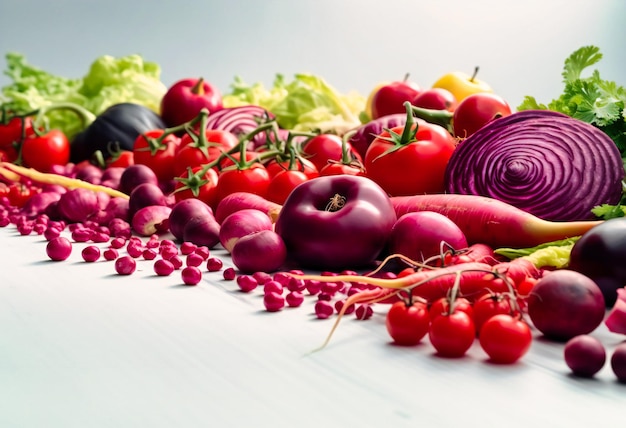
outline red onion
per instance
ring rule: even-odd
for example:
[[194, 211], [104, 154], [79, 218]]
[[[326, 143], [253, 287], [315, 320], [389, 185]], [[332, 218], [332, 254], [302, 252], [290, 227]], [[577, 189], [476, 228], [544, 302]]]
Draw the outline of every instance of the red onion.
[[[226, 130], [240, 137], [254, 130], [266, 121], [275, 117], [272, 114], [263, 108], [255, 105], [245, 105], [236, 107], [224, 108], [218, 111], [211, 113], [207, 121], [207, 129], [211, 129]], [[266, 142], [266, 134], [262, 132], [253, 137], [252, 143], [254, 147], [263, 146]]]
[[82, 222], [87, 220], [99, 210], [99, 199], [97, 194], [91, 190], [80, 188], [75, 188], [61, 195], [61, 196], [57, 203], [57, 209], [62, 218], [74, 222]]
[[591, 125], [562, 114], [546, 110], [527, 110], [494, 120], [460, 143], [448, 163], [445, 178], [447, 193], [468, 194], [488, 196], [501, 200], [546, 220], [557, 221], [587, 220], [593, 218], [591, 208], [603, 204], [615, 204], [620, 201], [624, 168], [620, 154], [613, 141], [603, 132]]
[[376, 137], [378, 135], [383, 132], [384, 129], [390, 129], [397, 126], [402, 126], [406, 123], [407, 115], [404, 113], [399, 113], [397, 114], [387, 115], [371, 121], [357, 128], [349, 137], [348, 141], [355, 150], [364, 158], [368, 147]]
[[287, 251], [285, 244], [281, 237], [273, 231], [269, 230], [263, 230], [242, 237], [238, 240], [232, 249], [232, 261], [239, 270], [244, 273], [252, 273], [260, 271], [267, 272], [272, 272], [278, 270], [285, 263]]

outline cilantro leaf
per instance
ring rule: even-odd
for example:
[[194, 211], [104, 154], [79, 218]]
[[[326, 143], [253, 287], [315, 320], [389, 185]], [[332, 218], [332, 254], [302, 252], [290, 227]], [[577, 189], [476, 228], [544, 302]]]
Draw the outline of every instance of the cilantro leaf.
[[562, 74], [565, 83], [572, 82], [580, 79], [583, 70], [599, 62], [602, 58], [599, 48], [595, 46], [583, 46], [571, 54], [565, 61], [565, 65]]

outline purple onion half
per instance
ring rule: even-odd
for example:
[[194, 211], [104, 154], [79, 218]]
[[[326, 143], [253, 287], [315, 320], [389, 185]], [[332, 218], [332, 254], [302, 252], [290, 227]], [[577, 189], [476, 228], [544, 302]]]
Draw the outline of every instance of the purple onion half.
[[563, 114], [547, 110], [526, 110], [492, 121], [472, 135], [459, 143], [448, 164], [445, 175], [446, 193], [483, 195], [501, 200], [546, 220], [557, 221], [570, 221], [593, 219], [592, 208], [602, 204], [616, 204], [620, 200], [625, 172], [620, 153], [611, 138], [596, 127]]

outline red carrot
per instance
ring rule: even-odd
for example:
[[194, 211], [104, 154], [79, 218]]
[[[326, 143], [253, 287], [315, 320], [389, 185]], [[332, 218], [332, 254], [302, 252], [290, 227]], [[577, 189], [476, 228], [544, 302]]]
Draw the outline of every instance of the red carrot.
[[445, 215], [457, 224], [466, 236], [468, 243], [483, 243], [495, 248], [505, 247], [520, 248], [533, 247], [543, 243], [555, 241], [581, 235], [603, 221], [588, 221], [556, 222], [544, 220], [502, 201], [492, 198], [473, 195], [445, 194], [433, 194], [431, 195], [399, 196], [391, 198], [398, 217], [409, 212], [422, 211], [433, 211]]

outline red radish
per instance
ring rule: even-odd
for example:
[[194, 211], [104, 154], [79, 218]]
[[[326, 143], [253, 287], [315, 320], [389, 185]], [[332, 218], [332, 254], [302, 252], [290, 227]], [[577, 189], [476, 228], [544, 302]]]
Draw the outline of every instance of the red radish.
[[144, 207], [135, 212], [132, 218], [132, 228], [139, 235], [147, 237], [156, 234], [164, 233], [169, 231], [169, 217], [171, 213], [171, 208], [166, 206], [156, 205]]
[[602, 292], [598, 285], [587, 276], [568, 269], [561, 269], [547, 274], [536, 283], [527, 300], [528, 315], [536, 328], [544, 334], [547, 338], [558, 341], [566, 341], [577, 335], [590, 333], [599, 326], [605, 316], [605, 304]]
[[273, 224], [269, 217], [264, 213], [257, 209], [243, 209], [228, 216], [222, 221], [219, 234], [220, 242], [227, 251], [231, 252], [238, 239], [249, 234], [263, 230], [273, 230]]
[[237, 211], [248, 208], [257, 209], [267, 214], [270, 218], [275, 219], [282, 206], [255, 194], [246, 192], [234, 192], [221, 199], [216, 208], [215, 215], [216, 220], [221, 224], [227, 216]]
[[285, 244], [280, 236], [271, 230], [264, 230], [244, 236], [240, 238], [233, 247], [231, 255], [233, 263], [241, 272], [248, 273], [253, 273], [258, 271], [271, 272], [278, 270], [285, 262], [287, 253]]
[[616, 376], [619, 382], [626, 383], [626, 343], [621, 343], [615, 348], [611, 357], [610, 363], [612, 371]]
[[212, 214], [208, 214], [201, 217], [196, 217], [188, 221], [183, 230], [183, 241], [202, 246], [205, 246], [210, 249], [214, 248], [219, 242], [219, 235], [220, 227]]
[[195, 218], [213, 214], [213, 212], [209, 205], [198, 199], [194, 198], [188, 198], [175, 203], [170, 214], [169, 221], [169, 225], [170, 231], [176, 239], [183, 240], [183, 231], [188, 222]]
[[401, 254], [419, 262], [441, 254], [450, 247], [455, 250], [460, 250], [468, 246], [465, 236], [458, 226], [450, 219], [439, 213], [428, 211], [407, 213], [398, 218], [391, 230], [389, 238], [389, 251], [394, 254]]
[[524, 248], [533, 247], [543, 243], [560, 240], [581, 235], [603, 221], [594, 221], [553, 222], [544, 220], [504, 202], [492, 198], [473, 195], [447, 194], [433, 194], [431, 195], [399, 196], [390, 198], [399, 217], [409, 212], [426, 211], [433, 211], [444, 215], [453, 221], [462, 230], [470, 244], [481, 243], [497, 248], [503, 247]]

